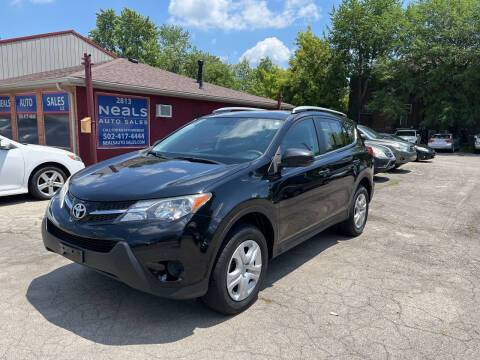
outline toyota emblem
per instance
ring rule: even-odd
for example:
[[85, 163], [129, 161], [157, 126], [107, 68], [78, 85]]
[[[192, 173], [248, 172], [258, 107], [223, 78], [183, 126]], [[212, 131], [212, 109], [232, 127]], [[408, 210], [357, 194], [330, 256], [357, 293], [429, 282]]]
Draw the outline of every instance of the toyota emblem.
[[82, 219], [86, 214], [86, 207], [85, 205], [81, 203], [78, 203], [74, 205], [72, 209], [72, 215], [78, 220]]

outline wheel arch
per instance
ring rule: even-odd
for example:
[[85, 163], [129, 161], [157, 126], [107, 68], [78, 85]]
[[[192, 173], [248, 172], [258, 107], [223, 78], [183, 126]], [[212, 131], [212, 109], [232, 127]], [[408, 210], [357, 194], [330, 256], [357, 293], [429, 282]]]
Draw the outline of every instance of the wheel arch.
[[217, 260], [221, 250], [230, 232], [237, 226], [241, 224], [250, 224], [258, 228], [265, 237], [267, 242], [269, 260], [275, 256], [275, 247], [277, 236], [277, 228], [275, 218], [271, 213], [274, 209], [266, 205], [264, 200], [249, 200], [239, 205], [230, 211], [222, 220], [218, 226], [213, 239], [212, 243], [215, 247], [213, 251], [208, 272], [210, 278], [213, 267]]
[[30, 186], [30, 182], [34, 174], [40, 169], [46, 167], [52, 166], [57, 167], [63, 171], [67, 177], [68, 178], [71, 174], [67, 167], [57, 162], [45, 162], [39, 164], [32, 169], [28, 175], [27, 186], [28, 187]]

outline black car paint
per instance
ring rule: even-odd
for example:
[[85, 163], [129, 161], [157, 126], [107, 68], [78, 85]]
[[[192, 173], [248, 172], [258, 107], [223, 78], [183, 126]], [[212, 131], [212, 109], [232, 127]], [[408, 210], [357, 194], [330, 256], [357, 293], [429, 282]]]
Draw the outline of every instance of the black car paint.
[[[315, 157], [313, 164], [299, 168], [282, 168], [274, 173], [272, 162], [283, 138], [293, 124], [300, 120], [314, 115], [329, 118], [328, 114], [306, 112], [294, 116], [284, 112], [262, 112], [261, 117], [283, 118], [285, 122], [276, 134], [263, 156], [251, 162], [234, 165], [196, 163], [182, 160], [156, 158], [145, 150], [116, 157], [83, 170], [71, 178], [70, 193], [81, 201], [114, 201], [162, 198], [208, 192], [214, 195], [198, 212], [169, 223], [159, 221], [116, 223], [85, 223], [73, 220], [68, 210], [59, 203], [58, 194], [52, 199], [41, 229], [45, 245], [50, 251], [59, 252], [60, 243], [64, 242], [47, 231], [47, 221], [68, 233], [87, 238], [113, 240], [119, 243], [109, 254], [101, 254], [86, 250], [84, 264], [123, 281], [134, 288], [161, 296], [173, 298], [188, 298], [202, 296], [207, 290], [210, 273], [223, 240], [230, 229], [242, 219], [254, 220], [263, 224], [269, 243], [269, 258], [274, 257], [330, 226], [346, 219], [355, 190], [362, 181], [373, 195], [373, 160], [358, 135], [353, 144]], [[149, 269], [162, 262], [179, 260], [185, 269], [178, 280], [161, 282]], [[246, 113], [241, 116], [259, 116], [254, 113]], [[128, 271], [122, 264], [129, 261]]]

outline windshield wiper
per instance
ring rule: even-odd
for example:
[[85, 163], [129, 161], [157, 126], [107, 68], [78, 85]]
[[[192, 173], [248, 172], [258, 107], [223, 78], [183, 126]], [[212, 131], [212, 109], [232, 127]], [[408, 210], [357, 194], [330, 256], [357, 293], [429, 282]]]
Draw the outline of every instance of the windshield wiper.
[[174, 157], [173, 159], [184, 160], [194, 162], [198, 162], [212, 164], [220, 164], [222, 163], [212, 160], [203, 158], [187, 156], [182, 156], [178, 157]]
[[169, 159], [169, 158], [163, 155], [162, 154], [152, 150], [150, 150], [146, 153], [152, 155], [153, 155], [159, 158], [164, 159]]

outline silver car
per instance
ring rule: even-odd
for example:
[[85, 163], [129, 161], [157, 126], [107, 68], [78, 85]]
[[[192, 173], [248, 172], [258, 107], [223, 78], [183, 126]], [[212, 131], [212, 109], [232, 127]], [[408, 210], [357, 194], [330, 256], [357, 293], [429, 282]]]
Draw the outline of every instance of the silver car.
[[417, 157], [417, 153], [414, 145], [408, 142], [384, 137], [379, 133], [374, 130], [363, 125], [356, 125], [362, 139], [370, 141], [380, 145], [387, 146], [393, 152], [396, 159], [395, 166], [397, 168], [402, 165], [406, 163], [415, 161]]
[[436, 134], [431, 137], [428, 141], [428, 145], [430, 148], [444, 150], [449, 150], [453, 152], [455, 152], [459, 147], [459, 141], [458, 139], [453, 137], [454, 136], [450, 133], [448, 134]]
[[476, 151], [480, 151], [480, 134], [474, 136], [475, 140], [475, 149]]
[[419, 131], [418, 130], [410, 129], [397, 129], [395, 135], [401, 138], [406, 141], [411, 142], [409, 143], [420, 144], [421, 142], [421, 136]]

